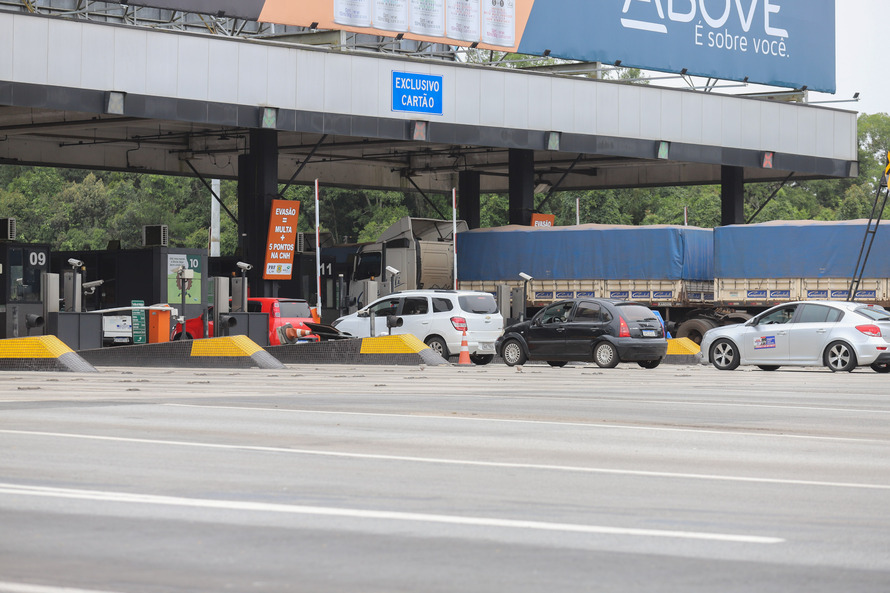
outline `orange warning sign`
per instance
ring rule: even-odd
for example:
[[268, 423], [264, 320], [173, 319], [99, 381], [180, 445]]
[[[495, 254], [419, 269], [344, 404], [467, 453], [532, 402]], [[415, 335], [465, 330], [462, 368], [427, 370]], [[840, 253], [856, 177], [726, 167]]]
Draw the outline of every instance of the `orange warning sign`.
[[267, 241], [267, 246], [263, 278], [267, 280], [289, 280], [292, 276], [297, 228], [300, 202], [288, 200], [273, 200], [272, 204]]

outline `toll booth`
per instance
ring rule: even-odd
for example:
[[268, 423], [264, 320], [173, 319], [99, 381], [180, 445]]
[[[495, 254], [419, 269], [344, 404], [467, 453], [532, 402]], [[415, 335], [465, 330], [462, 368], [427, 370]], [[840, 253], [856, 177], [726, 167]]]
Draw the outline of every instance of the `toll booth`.
[[24, 337], [34, 335], [44, 335], [43, 320], [44, 311], [43, 290], [43, 274], [49, 271], [50, 249], [49, 245], [27, 244], [3, 241], [0, 245], [0, 284], [3, 288], [0, 292], [0, 338]]

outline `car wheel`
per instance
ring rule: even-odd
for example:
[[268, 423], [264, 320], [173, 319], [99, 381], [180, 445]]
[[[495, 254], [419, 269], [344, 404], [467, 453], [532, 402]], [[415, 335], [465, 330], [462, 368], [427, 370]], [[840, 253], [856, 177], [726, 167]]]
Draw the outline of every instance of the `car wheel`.
[[477, 365], [485, 365], [490, 363], [493, 359], [495, 355], [485, 354], [470, 354], [470, 361]]
[[838, 341], [830, 344], [824, 353], [823, 362], [832, 372], [837, 372], [842, 371], [851, 372], [857, 366], [857, 362], [855, 354], [848, 344]]
[[661, 362], [661, 359], [655, 359], [657, 360], [643, 361], [638, 362], [639, 366], [645, 369], [653, 369], [659, 366]]
[[568, 361], [547, 361], [550, 366], [558, 368], [566, 366], [567, 362]]
[[719, 370], [734, 370], [740, 365], [740, 355], [734, 343], [726, 339], [720, 339], [712, 346], [710, 356], [714, 366]]
[[764, 371], [774, 371], [779, 369], [780, 367], [777, 365], [758, 365], [758, 369], [759, 368]]
[[594, 347], [594, 360], [599, 367], [604, 368], [613, 368], [618, 365], [619, 359], [618, 352], [614, 345], [608, 342], [601, 342]]
[[505, 342], [502, 351], [502, 356], [505, 362], [508, 366], [512, 366], [524, 364], [527, 359], [522, 345], [517, 339], [510, 339]]
[[193, 339], [191, 335], [187, 332], [183, 338], [183, 333], [176, 333], [172, 338], [173, 341], [178, 341], [184, 339], [189, 339], [189, 340]]
[[890, 372], [890, 363], [876, 363], [871, 363], [870, 367], [876, 372], [879, 373], [886, 373]]
[[445, 342], [441, 337], [436, 336], [433, 336], [426, 338], [425, 343], [432, 351], [446, 359], [448, 358], [448, 351], [447, 346]]

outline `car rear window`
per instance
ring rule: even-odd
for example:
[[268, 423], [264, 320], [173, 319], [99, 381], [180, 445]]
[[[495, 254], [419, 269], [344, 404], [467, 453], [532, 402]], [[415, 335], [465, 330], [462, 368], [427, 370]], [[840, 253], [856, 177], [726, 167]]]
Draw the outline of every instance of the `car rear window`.
[[311, 318], [310, 306], [305, 302], [279, 302], [280, 311], [281, 317], [288, 318]]
[[618, 305], [619, 313], [628, 321], [653, 321], [657, 319], [654, 313], [649, 309], [641, 305], [627, 304], [622, 305]]
[[497, 304], [493, 296], [489, 294], [481, 294], [479, 295], [463, 295], [458, 297], [460, 306], [463, 311], [476, 314], [493, 314], [498, 312]]
[[855, 312], [872, 320], [879, 321], [886, 321], [890, 320], [890, 312], [889, 312], [881, 307], [862, 307], [855, 309]]

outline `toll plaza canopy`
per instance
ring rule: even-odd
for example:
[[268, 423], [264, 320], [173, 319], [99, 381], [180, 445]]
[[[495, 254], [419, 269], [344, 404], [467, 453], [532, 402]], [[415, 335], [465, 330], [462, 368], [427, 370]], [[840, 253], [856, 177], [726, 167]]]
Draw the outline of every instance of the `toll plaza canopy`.
[[478, 192], [507, 192], [511, 186], [511, 153], [525, 151], [526, 180], [567, 190], [721, 183], [727, 167], [743, 172], [744, 182], [798, 178], [848, 177], [857, 175], [857, 114], [844, 110], [576, 77], [308, 46], [269, 40], [235, 38], [79, 20], [0, 10], [0, 162], [239, 179], [239, 156], [251, 150], [251, 133], [272, 130], [278, 182], [308, 183], [317, 178], [329, 186], [450, 192], [464, 172], [478, 173]]

